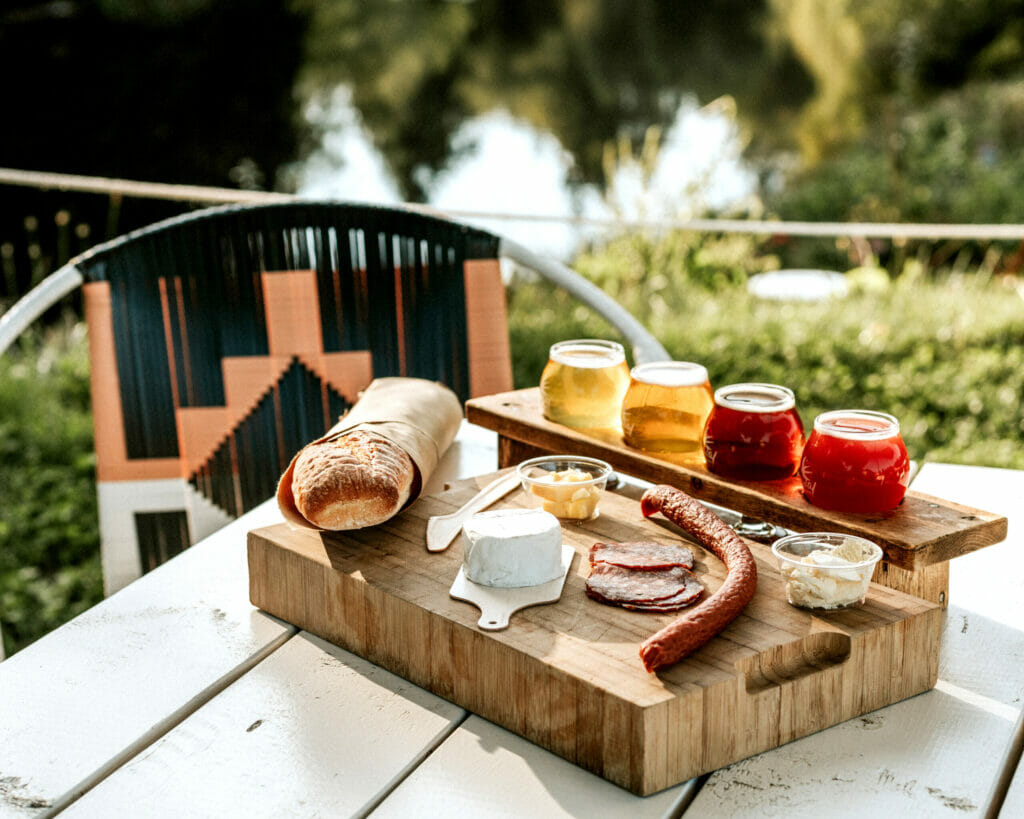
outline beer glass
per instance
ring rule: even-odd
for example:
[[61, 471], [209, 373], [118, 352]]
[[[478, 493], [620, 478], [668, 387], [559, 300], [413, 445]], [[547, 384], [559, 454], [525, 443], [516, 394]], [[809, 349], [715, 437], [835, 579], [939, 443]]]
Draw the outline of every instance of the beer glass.
[[550, 420], [573, 428], [618, 428], [622, 399], [629, 381], [629, 370], [622, 345], [615, 342], [596, 339], [577, 339], [558, 342], [551, 346], [548, 360], [540, 380], [540, 392], [544, 416]]
[[802, 422], [797, 412], [793, 392], [784, 386], [759, 383], [743, 383], [721, 387], [714, 392], [715, 404], [704, 430], [703, 447], [708, 470], [729, 479], [758, 481], [784, 479], [794, 476], [799, 465], [804, 439]]
[[901, 436], [898, 420], [890, 414], [865, 410], [837, 410], [818, 415], [805, 447], [799, 471], [805, 496], [810, 503], [825, 509], [862, 514], [875, 514], [891, 511], [902, 501], [908, 485], [910, 468], [908, 454]]
[[624, 441], [628, 446], [648, 451], [678, 453], [695, 451], [700, 448], [703, 428], [713, 406], [713, 396], [706, 367], [690, 362], [665, 361], [638, 365], [631, 370], [629, 385], [622, 403], [622, 424]]

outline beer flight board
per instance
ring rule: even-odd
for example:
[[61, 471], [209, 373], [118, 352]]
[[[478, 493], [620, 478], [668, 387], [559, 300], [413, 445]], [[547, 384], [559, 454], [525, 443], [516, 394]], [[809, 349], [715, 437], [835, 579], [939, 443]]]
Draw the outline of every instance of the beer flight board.
[[910, 490], [895, 511], [882, 515], [862, 515], [818, 509], [804, 498], [799, 478], [764, 482], [726, 480], [708, 471], [700, 453], [658, 455], [627, 447], [620, 435], [609, 429], [575, 429], [551, 422], [543, 417], [538, 387], [470, 399], [466, 404], [466, 418], [472, 423], [498, 432], [499, 467], [513, 466], [526, 458], [545, 453], [562, 453], [595, 457], [609, 462], [617, 471], [646, 481], [671, 484], [700, 499], [727, 507], [750, 517], [798, 531], [835, 531], [861, 536], [877, 543], [885, 553], [872, 581], [944, 605], [948, 603], [948, 560], [1006, 539], [1007, 518]]

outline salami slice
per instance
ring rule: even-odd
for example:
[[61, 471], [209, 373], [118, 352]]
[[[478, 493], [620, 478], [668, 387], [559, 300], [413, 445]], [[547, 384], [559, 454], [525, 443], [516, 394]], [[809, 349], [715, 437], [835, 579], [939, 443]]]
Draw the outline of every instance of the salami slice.
[[677, 611], [694, 603], [700, 598], [704, 591], [702, 583], [692, 574], [687, 573], [684, 587], [679, 593], [668, 598], [650, 602], [623, 602], [619, 604], [624, 608], [632, 610], [650, 612], [668, 612]]
[[597, 542], [590, 548], [590, 561], [593, 566], [602, 563], [630, 569], [647, 571], [683, 567], [691, 570], [694, 565], [694, 557], [692, 551], [688, 548], [671, 544], [664, 544], [652, 541], [631, 541], [633, 542], [613, 543]]
[[686, 587], [686, 575], [690, 574], [685, 568], [679, 567], [658, 570], [638, 571], [609, 564], [594, 564], [586, 582], [586, 591], [588, 595], [603, 602], [618, 603], [624, 602], [639, 603], [651, 603], [678, 595]]

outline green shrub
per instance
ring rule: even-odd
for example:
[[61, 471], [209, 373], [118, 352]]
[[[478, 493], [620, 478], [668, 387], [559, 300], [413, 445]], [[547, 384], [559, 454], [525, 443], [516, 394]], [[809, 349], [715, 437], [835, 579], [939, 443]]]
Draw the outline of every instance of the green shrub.
[[13, 652], [102, 599], [92, 422], [89, 398], [89, 371], [84, 324], [69, 316], [48, 331], [27, 333], [17, 346], [0, 358], [0, 456], [5, 467], [0, 473], [0, 616], [7, 653]]
[[[828, 409], [858, 407], [888, 411], [899, 417], [913, 458], [1024, 469], [1024, 422], [1018, 405], [1024, 393], [1024, 310], [1014, 282], [967, 275], [905, 275], [889, 288], [861, 287], [845, 299], [816, 303], [758, 301], [741, 286], [736, 262], [709, 249], [707, 255], [721, 260], [723, 286], [709, 289], [707, 270], [693, 277], [688, 269], [650, 268], [641, 275], [632, 267], [627, 274], [632, 283], [619, 297], [677, 359], [704, 362], [715, 385], [745, 381], [781, 382], [794, 389], [806, 428], [817, 414]], [[509, 297], [516, 386], [536, 385], [551, 342], [560, 338], [591, 336], [617, 338], [599, 318], [539, 281], [517, 280]], [[657, 259], [668, 265], [681, 258], [654, 247], [640, 247], [632, 238], [627, 254], [619, 244], [604, 258], [599, 252], [580, 260], [580, 271], [596, 266], [600, 277], [611, 278], [610, 259]], [[754, 254], [745, 267], [758, 267], [762, 262]]]

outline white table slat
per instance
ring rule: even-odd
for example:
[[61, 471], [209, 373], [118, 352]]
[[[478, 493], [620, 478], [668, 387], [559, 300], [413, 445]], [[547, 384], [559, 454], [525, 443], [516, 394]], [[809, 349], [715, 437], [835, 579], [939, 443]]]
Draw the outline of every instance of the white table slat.
[[1024, 605], [1021, 598], [1021, 581], [1024, 571], [1024, 471], [945, 464], [926, 464], [912, 486], [915, 490], [945, 498], [967, 505], [1004, 515], [1008, 520], [1008, 537], [1003, 542], [951, 560], [950, 603], [969, 608], [977, 614], [1024, 631]]
[[714, 772], [685, 814], [696, 816], [824, 816], [850, 816], [879, 815], [964, 817], [983, 815], [1006, 750], [1011, 745], [1024, 691], [1024, 607], [1020, 606], [1019, 587], [1024, 565], [1024, 530], [1012, 517], [1024, 495], [1024, 472], [926, 464], [914, 484], [914, 489], [1008, 515], [1011, 529], [1006, 542], [954, 560], [951, 569], [951, 604], [944, 622], [938, 686], [934, 690]]
[[[294, 628], [253, 609], [248, 599], [244, 528], [237, 521], [0, 664], [0, 816], [26, 816], [59, 805], [73, 793], [87, 786], [145, 745], [243, 666], [295, 632]], [[275, 507], [264, 508], [248, 519], [248, 526], [268, 524], [281, 519]]]
[[[775, 816], [797, 817], [886, 815], [913, 816], [983, 816], [991, 787], [999, 773], [1002, 751], [1011, 739], [1018, 706], [995, 700], [940, 680], [935, 689], [714, 772], [708, 780], [685, 815], [718, 817]], [[1020, 673], [1009, 665], [987, 665], [991, 673], [1008, 675]], [[986, 658], [975, 655], [979, 668], [987, 663]]]
[[474, 714], [388, 796], [372, 817], [451, 817], [455, 816], [524, 817], [587, 817], [593, 819], [604, 817], [659, 817], [675, 815], [677, 805], [688, 798], [694, 784], [686, 783], [644, 798], [639, 797]]
[[[1024, 609], [1020, 594], [1020, 579], [1024, 574], [1024, 524], [1020, 516], [1024, 506], [1024, 474], [1019, 471], [945, 464], [928, 464], [914, 485], [921, 491], [957, 499], [963, 503], [1006, 515], [1009, 522], [1008, 538], [1004, 542], [956, 559], [951, 568], [949, 621], [943, 635], [943, 652], [940, 659], [940, 678], [945, 682], [1020, 709], [1024, 706]], [[1009, 783], [1001, 815], [1005, 817], [1024, 816], [1024, 771], [1003, 770], [1001, 784]], [[1024, 724], [1020, 717], [1006, 750], [993, 746], [992, 753], [1005, 759], [1013, 767], [1020, 754]], [[1000, 658], [993, 664], [956, 662], [968, 652], [982, 658]]]
[[[1003, 802], [1001, 808], [1000, 816], [1010, 819], [1014, 817], [1024, 817], [1024, 759], [1020, 759], [1017, 765]], [[1018, 725], [1018, 743], [1024, 738], [1020, 735], [1024, 732], [1024, 722]], [[1018, 744], [1018, 750], [1020, 749], [1020, 744]]]
[[[271, 501], [0, 665], [0, 816], [34, 816], [66, 806], [69, 816], [353, 815], [379, 804], [373, 816], [607, 816], [749, 816], [983, 816], [991, 790], [1011, 749], [1024, 694], [1024, 610], [1019, 601], [1019, 579], [1024, 571], [1024, 525], [1014, 520], [1024, 499], [1024, 472], [925, 464], [914, 488], [1009, 516], [1009, 541], [953, 561], [950, 606], [944, 625], [939, 683], [936, 689], [715, 772], [700, 789], [694, 781], [642, 799], [524, 740], [336, 647], [254, 610], [249, 602], [244, 532], [281, 519]], [[496, 435], [465, 423], [427, 488], [496, 469]], [[1002, 816], [1024, 815], [1024, 771], [1018, 771], [1006, 796]]]
[[110, 817], [130, 806], [131, 816], [225, 817], [230, 816], [361, 816], [467, 715], [462, 709], [354, 655], [302, 632], [118, 771], [61, 813], [68, 817]]
[[[282, 521], [275, 502], [271, 500], [0, 664], [0, 817], [34, 815], [64, 805], [129, 759], [298, 630], [253, 608], [248, 599], [246, 531]], [[494, 470], [497, 462], [496, 434], [464, 423], [457, 439], [444, 456], [427, 488], [437, 492], [447, 481]]]

